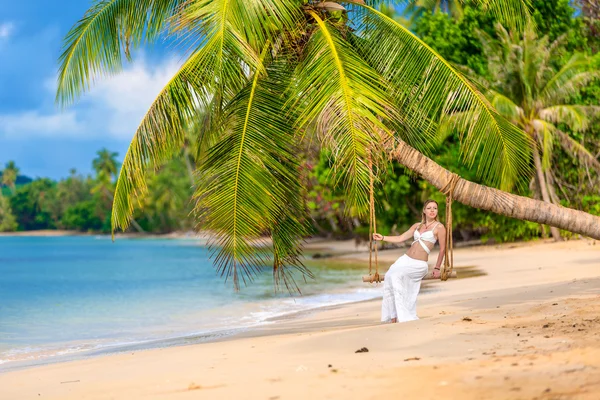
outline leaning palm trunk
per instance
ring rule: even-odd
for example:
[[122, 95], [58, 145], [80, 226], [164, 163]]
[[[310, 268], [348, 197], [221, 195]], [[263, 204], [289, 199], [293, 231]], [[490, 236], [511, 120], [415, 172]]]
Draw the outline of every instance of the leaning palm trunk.
[[[459, 178], [454, 190], [453, 199], [463, 204], [513, 218], [549, 225], [600, 240], [600, 218], [584, 212], [509, 193]], [[440, 190], [446, 187], [452, 178], [453, 174], [401, 140], [392, 153], [396, 160], [407, 168], [417, 173], [430, 183]]]

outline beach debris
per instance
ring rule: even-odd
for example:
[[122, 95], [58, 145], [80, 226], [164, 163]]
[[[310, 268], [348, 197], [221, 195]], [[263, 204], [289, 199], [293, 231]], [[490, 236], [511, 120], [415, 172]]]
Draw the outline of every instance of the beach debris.
[[65, 381], [59, 383], [61, 384], [76, 383], [80, 382], [80, 380], [72, 380], [70, 381]]
[[545, 324], [541, 327], [544, 328], [549, 328], [550, 324]]
[[332, 364], [328, 364], [328, 368], [332, 368]]
[[331, 369], [332, 374], [333, 373], [337, 373], [339, 371], [336, 369]]
[[200, 385], [198, 385], [193, 382], [188, 385], [188, 390], [195, 390], [202, 389], [202, 386]]
[[463, 320], [464, 321], [468, 321], [466, 322], [472, 321], [472, 318], [468, 317], [463, 317], [462, 321]]
[[296, 372], [303, 372], [307, 370], [308, 368], [303, 365], [299, 365], [296, 369]]
[[416, 361], [420, 360], [420, 357], [411, 357], [403, 360], [406, 362], [407, 361]]
[[360, 353], [369, 352], [368, 348], [364, 347], [361, 348], [355, 351], [355, 353]]

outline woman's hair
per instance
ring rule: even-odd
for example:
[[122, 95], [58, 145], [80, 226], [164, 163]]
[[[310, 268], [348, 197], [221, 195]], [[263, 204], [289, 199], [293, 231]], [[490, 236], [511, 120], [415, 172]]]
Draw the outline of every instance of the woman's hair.
[[[439, 205], [436, 200], [431, 199], [427, 199], [429, 200], [426, 200], [423, 206], [423, 210], [425, 210], [428, 204], [433, 203], [435, 203], [438, 207], [439, 209]], [[425, 224], [426, 222], [426, 215], [424, 211], [422, 213], [422, 219], [421, 224]], [[439, 221], [438, 218], [438, 216], [436, 214], [435, 220]]]

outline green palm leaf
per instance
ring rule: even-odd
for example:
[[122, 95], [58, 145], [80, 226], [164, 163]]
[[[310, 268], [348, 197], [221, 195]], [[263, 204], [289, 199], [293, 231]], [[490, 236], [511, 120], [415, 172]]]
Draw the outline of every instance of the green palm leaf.
[[[197, 200], [196, 209], [200, 217], [203, 228], [213, 231], [216, 240], [211, 243], [218, 271], [227, 278], [231, 278], [236, 289], [240, 287], [240, 278], [245, 284], [268, 262], [263, 250], [257, 247], [267, 245], [262, 236], [272, 230], [274, 241], [276, 270], [289, 263], [303, 270], [298, 261], [298, 236], [304, 232], [296, 225], [286, 231], [285, 223], [294, 224], [294, 209], [289, 209], [289, 199], [299, 195], [298, 165], [293, 150], [294, 137], [292, 128], [284, 113], [285, 98], [281, 97], [286, 87], [282, 75], [268, 69], [264, 72], [257, 68], [250, 83], [239, 92], [224, 108], [219, 133], [219, 140], [208, 152], [200, 167], [200, 185], [195, 196]], [[263, 58], [268, 51], [267, 46], [263, 52]]]
[[[480, 6], [492, 13], [501, 23], [512, 28], [516, 28], [522, 30], [531, 19], [530, 16], [531, 4], [531, 0], [474, 0], [472, 3]], [[391, 4], [400, 4], [407, 5], [407, 11], [410, 13], [422, 9], [426, 9], [432, 11], [436, 11], [440, 10], [442, 1], [438, 0], [368, 0], [365, 2], [355, 2], [358, 3], [364, 3], [370, 6], [374, 7]], [[445, 0], [448, 5], [450, 13], [457, 18], [462, 15], [462, 4], [467, 3], [467, 0]], [[349, 4], [353, 1], [347, 1]]]
[[578, 92], [582, 88], [594, 80], [600, 79], [600, 71], [593, 69], [594, 63], [594, 59], [582, 54], [574, 54], [569, 60], [546, 84], [540, 92], [539, 99], [545, 104], [559, 104]]
[[[478, 159], [478, 171], [481, 176], [492, 184], [497, 184], [506, 189], [511, 188], [520, 176], [528, 171], [530, 140], [524, 133], [501, 116], [487, 101], [482, 94], [446, 61], [433, 50], [400, 24], [374, 9], [367, 7], [372, 17], [363, 19], [363, 25], [359, 30], [363, 32], [362, 52], [370, 63], [388, 81], [396, 103], [403, 112], [403, 117], [412, 129], [419, 131], [428, 128], [423, 126], [423, 121], [439, 121], [449, 114], [458, 112], [469, 113], [469, 118], [455, 118], [454, 127], [461, 135], [463, 157], [471, 165]], [[477, 156], [485, 153], [485, 157]]]
[[68, 32], [59, 62], [57, 101], [64, 105], [71, 103], [98, 78], [119, 72], [122, 67], [123, 54], [128, 57], [131, 46], [135, 48], [144, 40], [151, 41], [157, 38], [166, 27], [170, 18], [186, 0], [97, 0], [79, 22]]
[[[112, 215], [113, 232], [116, 228], [126, 229], [134, 209], [134, 199], [144, 195], [146, 191], [145, 175], [144, 171], [149, 167], [156, 168], [174, 155], [184, 144], [186, 127], [201, 110], [210, 109], [219, 115], [221, 104], [216, 104], [214, 100], [224, 101], [237, 93], [247, 80], [244, 68], [262, 69], [262, 65], [256, 54], [237, 32], [232, 29], [227, 17], [230, 12], [225, 6], [214, 10], [224, 13], [218, 18], [213, 14], [208, 34], [201, 46], [187, 61], [161, 92], [142, 121], [132, 141], [125, 157], [117, 185]], [[201, 134], [200, 139], [210, 139], [210, 134]], [[206, 7], [214, 7], [217, 2], [213, 2]], [[202, 149], [206, 146], [200, 143], [197, 148]], [[222, 5], [226, 5], [228, 0], [222, 0]]]
[[374, 153], [381, 148], [382, 135], [386, 136], [390, 135], [380, 119], [393, 117], [393, 107], [389, 98], [386, 94], [379, 74], [366, 63], [361, 58], [335, 28], [323, 20], [315, 13], [310, 12], [316, 23], [316, 27], [309, 40], [297, 70], [295, 85], [295, 105], [300, 109], [297, 124], [301, 130], [315, 124], [319, 133], [323, 135], [324, 144], [331, 149], [334, 157], [333, 172], [333, 179], [335, 183], [343, 182], [347, 192], [347, 209], [356, 214], [362, 214], [366, 212], [368, 204], [369, 182], [370, 170], [367, 157], [370, 148]]
[[539, 116], [544, 120], [554, 124], [563, 123], [570, 127], [575, 132], [587, 130], [589, 123], [589, 115], [600, 115], [600, 106], [568, 105], [557, 105], [555, 106], [547, 107], [539, 112]]
[[515, 122], [519, 120], [518, 119], [523, 117], [524, 113], [523, 109], [515, 104], [512, 100], [505, 96], [499, 93], [493, 92], [491, 101], [491, 105], [504, 117], [511, 121]]
[[580, 160], [583, 164], [591, 167], [595, 170], [597, 174], [600, 174], [600, 163], [596, 157], [580, 143], [575, 140], [566, 133], [556, 128], [555, 132], [558, 139], [562, 147], [570, 154], [575, 158]]

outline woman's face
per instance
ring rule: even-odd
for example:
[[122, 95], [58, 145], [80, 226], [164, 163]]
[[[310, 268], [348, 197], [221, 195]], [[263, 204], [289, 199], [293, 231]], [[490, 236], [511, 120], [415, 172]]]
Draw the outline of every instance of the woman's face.
[[434, 219], [437, 217], [438, 211], [438, 207], [436, 203], [432, 202], [430, 202], [425, 206], [424, 211], [428, 219]]

